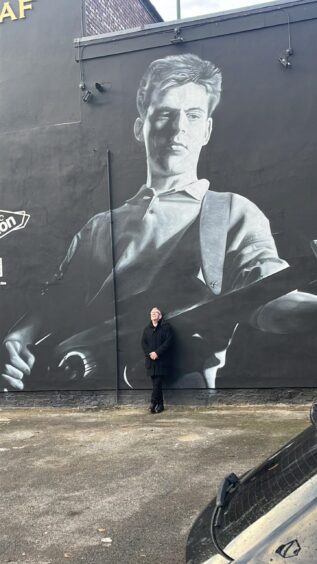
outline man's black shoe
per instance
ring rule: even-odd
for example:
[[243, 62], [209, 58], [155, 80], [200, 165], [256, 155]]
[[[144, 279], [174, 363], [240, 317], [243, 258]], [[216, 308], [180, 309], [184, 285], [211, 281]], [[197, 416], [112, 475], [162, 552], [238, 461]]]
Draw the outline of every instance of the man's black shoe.
[[154, 405], [152, 404], [151, 403], [148, 409], [149, 412], [153, 414], [156, 413], [156, 409]]
[[160, 413], [164, 411], [164, 407], [163, 405], [159, 405], [155, 408], [155, 412], [158, 413]]

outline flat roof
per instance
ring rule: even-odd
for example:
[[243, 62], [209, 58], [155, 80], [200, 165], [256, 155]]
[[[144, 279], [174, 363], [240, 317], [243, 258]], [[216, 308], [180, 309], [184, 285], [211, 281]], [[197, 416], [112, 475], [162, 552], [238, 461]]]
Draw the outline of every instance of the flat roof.
[[79, 38], [74, 40], [76, 52], [76, 60], [80, 62], [150, 49], [181, 45], [186, 43], [252, 31], [258, 31], [279, 26], [288, 26], [297, 23], [317, 19], [317, 0], [295, 0], [287, 2], [281, 0], [242, 9], [231, 10], [215, 14], [187, 19], [148, 25], [130, 30], [124, 30], [119, 32]]
[[160, 32], [168, 29], [172, 27], [188, 27], [192, 25], [198, 25], [205, 22], [218, 22], [226, 20], [229, 18], [238, 18], [244, 16], [279, 10], [285, 10], [290, 8], [312, 4], [316, 4], [316, 0], [273, 0], [273, 1], [219, 12], [177, 20], [149, 24], [130, 29], [78, 38], [75, 39], [76, 45], [93, 43], [97, 42], [123, 38], [129, 36], [138, 35], [145, 32]]

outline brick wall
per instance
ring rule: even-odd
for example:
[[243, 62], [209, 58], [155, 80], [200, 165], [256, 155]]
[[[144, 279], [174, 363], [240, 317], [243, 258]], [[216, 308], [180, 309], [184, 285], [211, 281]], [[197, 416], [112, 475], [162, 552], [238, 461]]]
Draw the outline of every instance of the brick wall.
[[137, 27], [141, 27], [142, 25], [151, 24], [162, 20], [157, 17], [154, 10], [152, 15], [146, 8], [140, 0], [86, 0], [86, 35], [96, 35], [102, 33], [112, 32]]

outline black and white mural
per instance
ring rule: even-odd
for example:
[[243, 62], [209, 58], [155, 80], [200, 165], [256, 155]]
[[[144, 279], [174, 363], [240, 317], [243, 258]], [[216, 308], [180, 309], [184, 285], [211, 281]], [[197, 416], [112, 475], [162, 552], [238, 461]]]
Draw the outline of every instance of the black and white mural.
[[[248, 77], [248, 101], [244, 99], [246, 65], [237, 61], [230, 65], [218, 42], [212, 62], [205, 43], [198, 48], [158, 49], [156, 58], [150, 50], [134, 56], [135, 66], [131, 65], [131, 54], [122, 55], [118, 65], [116, 57], [85, 63], [87, 80], [96, 81], [103, 72], [110, 82], [82, 104], [82, 122], [71, 127], [77, 149], [71, 176], [64, 177], [71, 187], [63, 202], [51, 200], [47, 225], [56, 212], [72, 217], [55, 257], [51, 239], [44, 236], [45, 253], [53, 255], [37, 282], [34, 272], [32, 290], [25, 299], [25, 307], [11, 324], [2, 328], [1, 390], [149, 388], [140, 340], [151, 307], [158, 306], [174, 329], [175, 340], [173, 366], [165, 387], [188, 388], [315, 386], [313, 365], [317, 322], [317, 299], [314, 282], [317, 278], [317, 247], [313, 222], [308, 222], [300, 244], [293, 246], [296, 230], [288, 234], [285, 226], [289, 220], [305, 230], [303, 214], [296, 217], [302, 182], [287, 195], [282, 181], [280, 192], [272, 193], [280, 181], [285, 163], [276, 161], [274, 151], [274, 126], [270, 137], [267, 130], [280, 116], [272, 101], [280, 98], [268, 83], [262, 89], [261, 71]], [[15, 207], [13, 211], [1, 211], [0, 238], [4, 248], [12, 232], [32, 224], [32, 214]], [[310, 191], [316, 181], [311, 176], [314, 166], [310, 147], [297, 167], [295, 158], [291, 177], [299, 175], [307, 159]], [[301, 112], [304, 121], [296, 131], [290, 127], [290, 135], [298, 135], [302, 149], [302, 134], [309, 119], [307, 108]], [[65, 132], [62, 161], [70, 162], [74, 151]], [[82, 204], [96, 186], [104, 191], [105, 197], [89, 199], [84, 208]], [[293, 94], [281, 122], [282, 129], [294, 109]], [[316, 203], [313, 198], [302, 206], [315, 215]], [[50, 163], [62, 160], [56, 143]], [[83, 199], [73, 197], [77, 179]], [[271, 176], [271, 184], [265, 194], [259, 191]], [[258, 81], [255, 91], [261, 90], [260, 96], [250, 90], [250, 83]], [[263, 110], [259, 104], [270, 92]], [[1, 261], [1, 283], [6, 284]], [[281, 152], [279, 131], [276, 152]], [[228, 46], [233, 38], [221, 38]], [[258, 134], [262, 123], [264, 139]], [[270, 144], [261, 152], [266, 139]], [[50, 175], [59, 177], [56, 168]], [[38, 202], [42, 195], [32, 194]], [[39, 166], [35, 156], [35, 173]], [[48, 130], [46, 136], [57, 135]]]

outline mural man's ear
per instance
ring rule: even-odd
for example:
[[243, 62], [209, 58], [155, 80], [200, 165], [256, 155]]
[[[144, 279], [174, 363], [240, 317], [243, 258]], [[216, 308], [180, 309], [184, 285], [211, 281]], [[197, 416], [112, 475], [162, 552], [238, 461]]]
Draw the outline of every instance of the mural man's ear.
[[143, 125], [144, 125], [142, 120], [139, 116], [135, 121], [134, 126], [134, 133], [136, 140], [142, 143], [144, 143], [143, 129]]
[[209, 117], [207, 121], [205, 135], [204, 145], [207, 145], [210, 139], [210, 138], [212, 131], [213, 121], [211, 117]]

